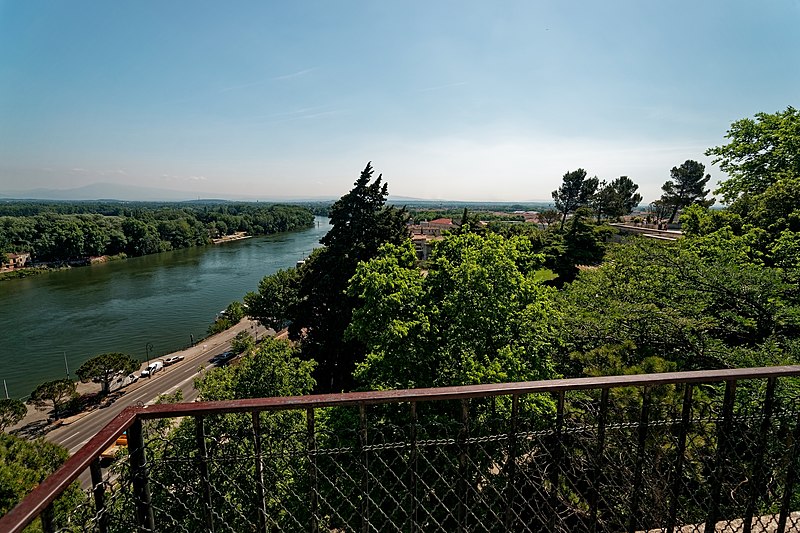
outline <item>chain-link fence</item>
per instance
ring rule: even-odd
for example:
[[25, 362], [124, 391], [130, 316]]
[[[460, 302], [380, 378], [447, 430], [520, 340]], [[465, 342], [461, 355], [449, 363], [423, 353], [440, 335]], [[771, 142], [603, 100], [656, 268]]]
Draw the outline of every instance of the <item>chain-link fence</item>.
[[47, 507], [40, 523], [46, 531], [306, 531], [323, 532], [446, 531], [614, 532], [625, 531], [800, 531], [800, 482], [796, 481], [800, 464], [799, 367], [768, 369], [682, 373], [426, 390], [157, 406], [138, 410], [128, 430], [129, 450], [108, 465], [91, 461], [92, 487], [83, 494]]

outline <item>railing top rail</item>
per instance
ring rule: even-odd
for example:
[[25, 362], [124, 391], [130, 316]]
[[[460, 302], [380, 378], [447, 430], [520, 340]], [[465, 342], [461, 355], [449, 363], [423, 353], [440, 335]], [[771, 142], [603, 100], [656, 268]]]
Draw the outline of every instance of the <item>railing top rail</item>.
[[680, 372], [543, 380], [538, 381], [429, 388], [392, 390], [248, 399], [213, 402], [201, 402], [178, 404], [161, 404], [146, 406], [139, 409], [138, 414], [142, 419], [264, 411], [292, 410], [325, 407], [433, 401], [457, 400], [484, 397], [545, 393], [555, 393], [563, 391], [692, 383], [708, 383], [749, 379], [764, 379], [774, 377], [800, 376], [800, 365]]
[[800, 376], [800, 365], [753, 368], [580, 378], [420, 389], [411, 389], [249, 399], [215, 402], [202, 402], [179, 404], [159, 404], [141, 407], [128, 407], [92, 438], [59, 469], [42, 482], [16, 507], [0, 519], [0, 531], [19, 532], [39, 515], [125, 430], [138, 419], [151, 419], [262, 411], [292, 410], [353, 405], [455, 400], [483, 397], [548, 393], [576, 390], [653, 386], [670, 384], [703, 383]]
[[6, 515], [0, 518], [0, 531], [12, 533], [20, 532], [31, 522], [44, 511], [44, 509], [69, 487], [91, 463], [99, 457], [100, 453], [111, 445], [123, 431], [130, 427], [137, 417], [137, 407], [127, 407], [96, 434], [58, 469], [33, 489], [33, 491]]

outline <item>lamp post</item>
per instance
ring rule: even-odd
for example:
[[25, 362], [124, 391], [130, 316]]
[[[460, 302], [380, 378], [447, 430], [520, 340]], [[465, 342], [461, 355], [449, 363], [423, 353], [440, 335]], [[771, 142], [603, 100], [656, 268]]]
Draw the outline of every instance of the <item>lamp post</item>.
[[[150, 355], [153, 348], [153, 344], [149, 342], [145, 344], [147, 345], [146, 346], [147, 364], [149, 369], [150, 363]], [[152, 372], [150, 372], [147, 377], [149, 378], [152, 376]]]

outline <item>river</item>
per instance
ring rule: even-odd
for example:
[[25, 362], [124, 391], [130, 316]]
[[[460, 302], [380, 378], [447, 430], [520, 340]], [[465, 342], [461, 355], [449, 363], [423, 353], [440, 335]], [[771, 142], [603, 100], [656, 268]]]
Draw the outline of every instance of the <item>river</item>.
[[147, 344], [152, 343], [152, 357], [187, 347], [193, 334], [195, 341], [206, 335], [207, 328], [220, 310], [249, 291], [255, 291], [261, 278], [282, 268], [294, 266], [297, 261], [307, 256], [330, 227], [327, 218], [316, 217], [315, 227], [311, 229], [175, 251], [47, 273], [29, 278], [0, 282], [0, 380], [5, 380], [11, 398], [24, 398], [41, 382], [66, 377], [67, 365], [74, 380], [77, 367], [90, 357], [105, 352], [120, 351], [145, 361]]

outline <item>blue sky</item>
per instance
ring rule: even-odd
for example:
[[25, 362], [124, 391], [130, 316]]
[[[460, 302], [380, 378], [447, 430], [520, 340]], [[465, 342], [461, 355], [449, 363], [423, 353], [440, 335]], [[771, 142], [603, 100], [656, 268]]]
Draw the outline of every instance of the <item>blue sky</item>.
[[[185, 190], [188, 196], [271, 197], [339, 196], [348, 190], [367, 161], [385, 175], [393, 195], [461, 200], [548, 200], [566, 171], [581, 167], [604, 180], [630, 175], [648, 202], [656, 198], [672, 167], [692, 158], [708, 164], [704, 149], [721, 143], [730, 122], [761, 111], [772, 112], [800, 105], [800, 0], [729, 1], [482, 2], [460, 1], [179, 2], [31, 1], [0, 1], [0, 191], [76, 187], [101, 182]], [[722, 176], [716, 168], [708, 168], [715, 180]]]

